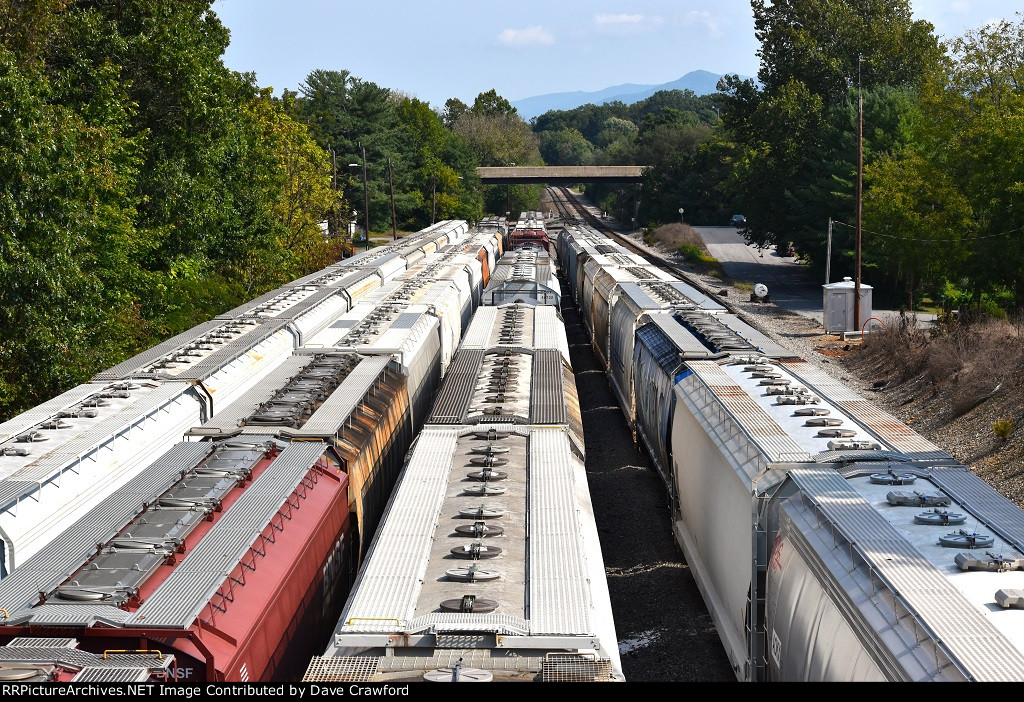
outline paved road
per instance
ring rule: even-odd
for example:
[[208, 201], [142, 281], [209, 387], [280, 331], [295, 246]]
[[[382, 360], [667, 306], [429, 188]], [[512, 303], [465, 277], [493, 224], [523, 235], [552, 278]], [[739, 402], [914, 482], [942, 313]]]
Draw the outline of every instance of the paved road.
[[[762, 283], [769, 287], [770, 300], [778, 306], [823, 324], [823, 281], [816, 278], [794, 257], [781, 256], [774, 248], [759, 249], [746, 243], [735, 227], [725, 226], [694, 226], [695, 230], [701, 235], [712, 256], [722, 263], [727, 273], [735, 282]], [[899, 316], [899, 311], [874, 309], [871, 316], [882, 319], [886, 324], [893, 324]], [[920, 327], [929, 327], [935, 322], [935, 315], [917, 312], [915, 316]], [[636, 234], [612, 220], [605, 220], [605, 224], [628, 236]], [[577, 199], [593, 213], [599, 215], [599, 209], [590, 204], [585, 195], [576, 194]]]
[[766, 284], [772, 302], [782, 308], [821, 320], [821, 283], [812, 279], [806, 268], [791, 256], [782, 256], [774, 249], [762, 249], [746, 244], [736, 227], [694, 227], [708, 246], [708, 250], [722, 265], [733, 280], [752, 283], [759, 282]]
[[[816, 280], [796, 258], [783, 256], [773, 248], [761, 249], [747, 244], [735, 227], [694, 227], [706, 243], [710, 254], [720, 262], [729, 276], [737, 282], [762, 283], [768, 287], [772, 302], [783, 308], [822, 323], [823, 280]], [[900, 315], [897, 311], [875, 309], [872, 314], [889, 324]], [[917, 313], [918, 325], [927, 326], [934, 322], [935, 315]]]
[[[723, 226], [692, 227], [701, 235], [711, 255], [722, 263], [727, 274], [736, 282], [762, 283], [768, 286], [771, 301], [786, 309], [821, 322], [823, 294], [821, 283], [813, 280], [804, 266], [797, 262], [797, 258], [780, 256], [773, 248], [761, 250], [754, 246], [748, 245], [735, 227]], [[589, 203], [585, 195], [574, 194], [578, 201], [599, 217], [601, 211]], [[620, 227], [612, 220], [605, 220], [606, 224], [628, 236], [634, 233]]]
[[[797, 258], [780, 256], [773, 248], [761, 250], [747, 244], [736, 228], [725, 226], [692, 227], [701, 235], [711, 255], [722, 263], [727, 274], [736, 282], [762, 283], [768, 286], [771, 300], [779, 306], [821, 322], [823, 293], [820, 283], [813, 280], [804, 266], [797, 262]], [[590, 204], [584, 195], [576, 194], [576, 198], [594, 214], [600, 216], [599, 209]], [[621, 229], [613, 220], [606, 220], [607, 224], [627, 235], [634, 234], [626, 229]]]
[[761, 249], [747, 244], [735, 227], [694, 227], [704, 240], [711, 255], [721, 262], [727, 274], [736, 281], [765, 284], [768, 288], [772, 302], [786, 309], [821, 320], [823, 294], [820, 282], [814, 281], [804, 266], [797, 262], [796, 257], [785, 257], [773, 248]]

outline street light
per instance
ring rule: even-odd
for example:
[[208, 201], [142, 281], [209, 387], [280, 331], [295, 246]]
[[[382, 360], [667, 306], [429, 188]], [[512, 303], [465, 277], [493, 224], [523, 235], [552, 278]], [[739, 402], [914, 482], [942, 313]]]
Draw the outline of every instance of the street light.
[[[436, 186], [437, 172], [435, 171], [432, 175], [431, 184], [432, 182], [432, 213], [431, 224], [436, 223]], [[459, 181], [463, 180], [463, 176], [457, 176], [457, 180]], [[447, 193], [447, 188], [445, 190]]]
[[365, 238], [365, 244], [364, 248], [368, 250], [369, 244], [369, 234], [370, 230], [369, 221], [368, 188], [367, 163], [365, 146], [360, 143], [359, 145], [362, 155], [362, 163], [350, 163], [349, 167], [358, 167], [361, 165], [363, 172], [364, 210]]
[[[352, 218], [350, 224], [350, 243], [354, 254], [355, 243], [356, 241], [355, 235], [358, 224], [356, 217], [357, 217], [357, 210], [352, 210]], [[357, 169], [362, 167], [362, 163], [349, 163], [348, 166], [350, 169], [355, 168]], [[365, 192], [365, 180], [364, 182], [364, 194]]]
[[[506, 183], [506, 210], [510, 211], [510, 184]], [[510, 162], [509, 167], [515, 167], [515, 162]]]
[[392, 220], [393, 240], [397, 240], [397, 231], [396, 216], [392, 169], [392, 162], [389, 156], [387, 160], [388, 170], [388, 176], [391, 207]]

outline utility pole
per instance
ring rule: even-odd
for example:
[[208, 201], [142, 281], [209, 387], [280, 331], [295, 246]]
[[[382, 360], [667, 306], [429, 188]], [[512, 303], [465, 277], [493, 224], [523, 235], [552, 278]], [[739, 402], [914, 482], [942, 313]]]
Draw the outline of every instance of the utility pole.
[[832, 243], [833, 221], [829, 217], [828, 228], [826, 262], [826, 279], [825, 283], [827, 286], [830, 282], [830, 271], [831, 257]]
[[[337, 202], [333, 202], [329, 213], [328, 226], [329, 234], [333, 237], [337, 237]], [[336, 197], [337, 189], [337, 168], [336, 153], [333, 146], [329, 146], [332, 165], [332, 183], [331, 181], [332, 196]], [[344, 246], [342, 246], [341, 253], [342, 258], [344, 258]]]
[[862, 206], [863, 184], [863, 98], [861, 90], [861, 64], [862, 56], [858, 56], [858, 155], [856, 235], [855, 248], [855, 305], [854, 318], [856, 331], [861, 331], [861, 277], [862, 255]]
[[435, 224], [436, 220], [436, 170], [432, 175], [431, 181], [432, 187], [432, 213], [431, 224]]
[[362, 155], [364, 195], [364, 203], [365, 241], [364, 250], [369, 248], [370, 224], [368, 202], [368, 185], [366, 151], [365, 145], [359, 144]]
[[387, 161], [388, 165], [388, 173], [392, 216], [393, 241], [397, 239], [396, 214], [394, 196], [394, 192], [392, 172], [392, 164], [390, 156]]
[[[506, 183], [506, 219], [507, 221], [511, 211], [510, 202], [510, 184]], [[515, 162], [510, 162], [510, 168], [515, 167]]]

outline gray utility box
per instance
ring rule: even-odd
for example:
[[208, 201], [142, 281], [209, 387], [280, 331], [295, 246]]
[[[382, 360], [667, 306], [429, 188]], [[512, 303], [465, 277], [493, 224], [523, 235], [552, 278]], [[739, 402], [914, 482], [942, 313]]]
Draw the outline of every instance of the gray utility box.
[[[855, 325], [855, 301], [856, 293], [854, 281], [847, 276], [840, 282], [823, 285], [824, 298], [823, 303], [823, 324], [827, 333], [861, 332]], [[862, 327], [872, 315], [872, 287], [862, 283], [860, 287], [860, 323]]]

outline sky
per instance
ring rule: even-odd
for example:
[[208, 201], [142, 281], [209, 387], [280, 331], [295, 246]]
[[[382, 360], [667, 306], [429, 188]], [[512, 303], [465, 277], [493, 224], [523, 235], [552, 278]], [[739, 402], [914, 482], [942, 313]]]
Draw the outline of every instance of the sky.
[[[214, 10], [231, 32], [231, 43], [223, 60], [232, 70], [255, 72], [261, 86], [296, 89], [312, 69], [347, 70], [358, 77], [416, 97], [439, 109], [450, 96], [470, 103], [477, 94], [493, 88], [510, 101], [553, 92], [598, 90], [623, 83], [657, 84], [672, 81], [695, 69], [756, 76], [758, 68], [752, 13], [748, 0], [387, 0], [215, 0]], [[1013, 19], [1021, 0], [911, 0], [915, 18], [931, 21], [940, 36], [954, 37], [999, 18]]]

